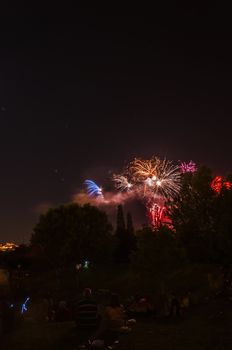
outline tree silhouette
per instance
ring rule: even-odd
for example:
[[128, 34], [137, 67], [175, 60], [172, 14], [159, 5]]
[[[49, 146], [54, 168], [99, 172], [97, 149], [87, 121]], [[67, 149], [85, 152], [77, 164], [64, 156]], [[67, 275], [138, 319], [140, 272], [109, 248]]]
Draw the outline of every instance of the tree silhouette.
[[61, 264], [66, 261], [81, 261], [84, 259], [92, 261], [98, 261], [106, 259], [107, 254], [109, 254], [112, 237], [111, 233], [112, 228], [105, 213], [93, 206], [89, 205], [80, 206], [76, 204], [69, 204], [50, 209], [46, 214], [41, 216], [33, 231], [31, 239], [31, 244], [40, 244], [46, 253], [54, 263]]
[[116, 236], [120, 239], [124, 236], [126, 229], [124, 215], [123, 209], [122, 205], [118, 205], [117, 210], [117, 214], [116, 231]]
[[130, 261], [131, 263], [131, 267], [137, 271], [142, 273], [146, 272], [152, 275], [157, 274], [165, 274], [175, 269], [183, 263], [185, 258], [185, 253], [183, 248], [179, 244], [172, 232], [168, 227], [163, 226], [155, 232], [149, 227], [143, 227], [143, 230], [138, 231], [138, 235], [137, 250], [132, 253]]
[[133, 223], [131, 214], [127, 212], [127, 226], [125, 226], [124, 214], [122, 205], [119, 205], [117, 209], [117, 221], [116, 232], [116, 236], [118, 239], [118, 243], [115, 256], [116, 256], [116, 260], [120, 262], [128, 262], [129, 260], [129, 256], [132, 250], [134, 250], [136, 245], [136, 239], [134, 233]]
[[132, 217], [130, 212], [128, 212], [127, 215], [127, 232], [130, 234], [134, 235], [134, 229]]
[[225, 188], [219, 193], [212, 190], [211, 183], [213, 176], [211, 170], [205, 167], [200, 167], [196, 174], [185, 174], [182, 179], [182, 188], [178, 198], [171, 204], [172, 208], [171, 215], [177, 238], [181, 240], [185, 247], [189, 258], [194, 261], [201, 262], [206, 262], [227, 263], [232, 262], [231, 252], [232, 246], [232, 217], [231, 213], [232, 203], [232, 191]]

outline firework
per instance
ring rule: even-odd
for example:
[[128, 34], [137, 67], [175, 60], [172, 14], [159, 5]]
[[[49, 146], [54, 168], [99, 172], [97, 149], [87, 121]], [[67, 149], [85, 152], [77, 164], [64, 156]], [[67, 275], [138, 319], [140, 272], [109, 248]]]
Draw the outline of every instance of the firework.
[[158, 197], [171, 198], [175, 197], [178, 193], [180, 189], [180, 171], [178, 166], [174, 166], [171, 162], [165, 159], [161, 160], [158, 158], [153, 158], [150, 160], [146, 160], [136, 159], [128, 165], [128, 171], [135, 183], [137, 189], [140, 189], [140, 193], [142, 193], [143, 197], [149, 197], [149, 198], [153, 196]]
[[182, 162], [180, 165], [180, 169], [181, 173], [189, 173], [187, 172], [193, 173], [197, 171], [197, 167], [196, 163], [195, 163], [192, 161], [188, 162], [190, 163]]
[[153, 190], [155, 195], [157, 196], [157, 195], [162, 197], [166, 199], [172, 199], [179, 193], [180, 189], [180, 174], [179, 167], [172, 164], [172, 162], [165, 159], [161, 160], [157, 158], [157, 175], [156, 180], [154, 180]]
[[232, 183], [228, 181], [225, 181], [223, 185], [224, 185], [224, 186], [227, 190], [231, 190], [232, 188]]
[[87, 189], [87, 194], [91, 197], [103, 197], [102, 189], [93, 181], [91, 180], [85, 180], [84, 184], [86, 185]]
[[221, 193], [223, 187], [224, 188], [228, 190], [231, 190], [232, 188], [232, 183], [228, 181], [224, 181], [222, 177], [223, 176], [217, 176], [212, 180], [211, 185], [211, 189], [212, 187], [213, 191], [219, 194]]
[[113, 180], [115, 184], [115, 187], [121, 191], [126, 191], [131, 190], [132, 186], [133, 187], [132, 183], [129, 182], [127, 177], [122, 175], [118, 175], [114, 174], [113, 176]]
[[160, 206], [156, 203], [153, 204], [153, 205], [148, 208], [148, 216], [150, 220], [152, 226], [156, 229], [157, 229], [162, 225], [166, 208], [164, 206]]
[[223, 181], [221, 176], [217, 176], [212, 180], [211, 184], [211, 188], [214, 189], [212, 190], [218, 193], [218, 195], [221, 191], [223, 186]]
[[173, 200], [178, 194], [180, 190], [181, 171], [179, 166], [175, 166], [172, 162], [165, 159], [163, 161], [157, 157], [152, 157], [150, 160], [136, 159], [129, 163], [121, 174], [114, 174], [112, 178], [116, 189], [120, 191], [119, 193], [103, 196], [102, 190], [96, 183], [91, 180], [86, 180], [85, 184], [87, 188], [87, 194], [94, 199], [105, 205], [109, 205], [114, 202], [121, 203], [133, 197], [133, 198], [137, 197], [141, 200], [147, 209], [148, 215], [152, 226], [155, 230], [162, 224], [169, 225], [170, 221], [168, 217], [165, 203]]
[[156, 159], [153, 159], [153, 158], [149, 160], [136, 159], [130, 163], [128, 169], [130, 170], [129, 171], [137, 181], [145, 181], [148, 179], [156, 178], [156, 173], [157, 175], [156, 168], [157, 168]]

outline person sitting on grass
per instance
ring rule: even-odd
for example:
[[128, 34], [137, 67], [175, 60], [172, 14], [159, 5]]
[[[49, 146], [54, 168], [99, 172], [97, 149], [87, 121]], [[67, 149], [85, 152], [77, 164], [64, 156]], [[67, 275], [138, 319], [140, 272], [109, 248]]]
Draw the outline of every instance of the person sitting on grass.
[[124, 313], [124, 309], [123, 305], [120, 304], [119, 300], [118, 295], [114, 294], [112, 294], [110, 299], [110, 303], [109, 306], [106, 307], [105, 312], [106, 321], [108, 322], [108, 328], [113, 331], [119, 331], [125, 324]]
[[58, 304], [58, 307], [56, 315], [56, 321], [61, 322], [69, 321], [71, 318], [71, 313], [67, 303], [65, 300], [60, 300]]
[[110, 298], [110, 301], [109, 306], [106, 307], [104, 313], [102, 321], [100, 327], [94, 336], [94, 339], [103, 339], [106, 345], [110, 345], [114, 343], [114, 342], [118, 342], [119, 334], [122, 333], [126, 333], [130, 331], [131, 329], [127, 326], [124, 315], [124, 307], [120, 304], [118, 296], [116, 294], [112, 294]]
[[152, 303], [150, 302], [148, 297], [142, 296], [137, 296], [137, 297], [128, 308], [129, 313], [133, 314], [131, 315], [142, 316], [149, 316], [153, 314], [154, 312], [154, 307]]

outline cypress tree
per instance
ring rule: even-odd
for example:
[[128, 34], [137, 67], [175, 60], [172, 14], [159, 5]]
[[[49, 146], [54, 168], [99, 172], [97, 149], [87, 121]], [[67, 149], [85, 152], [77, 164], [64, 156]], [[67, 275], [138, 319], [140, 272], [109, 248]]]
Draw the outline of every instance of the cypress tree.
[[117, 216], [116, 231], [116, 235], [117, 235], [119, 239], [124, 236], [126, 229], [124, 215], [123, 209], [122, 205], [118, 205], [117, 210]]
[[134, 234], [134, 229], [132, 217], [130, 212], [128, 212], [127, 215], [127, 232], [130, 234]]

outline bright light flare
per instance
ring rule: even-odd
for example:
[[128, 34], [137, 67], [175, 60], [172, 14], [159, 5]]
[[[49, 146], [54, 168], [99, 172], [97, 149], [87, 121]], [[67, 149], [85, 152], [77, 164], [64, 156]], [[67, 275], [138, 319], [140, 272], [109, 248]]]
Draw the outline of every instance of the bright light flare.
[[146, 185], [150, 186], [149, 187], [153, 186], [153, 182], [152, 178], [147, 178], [145, 181]]

